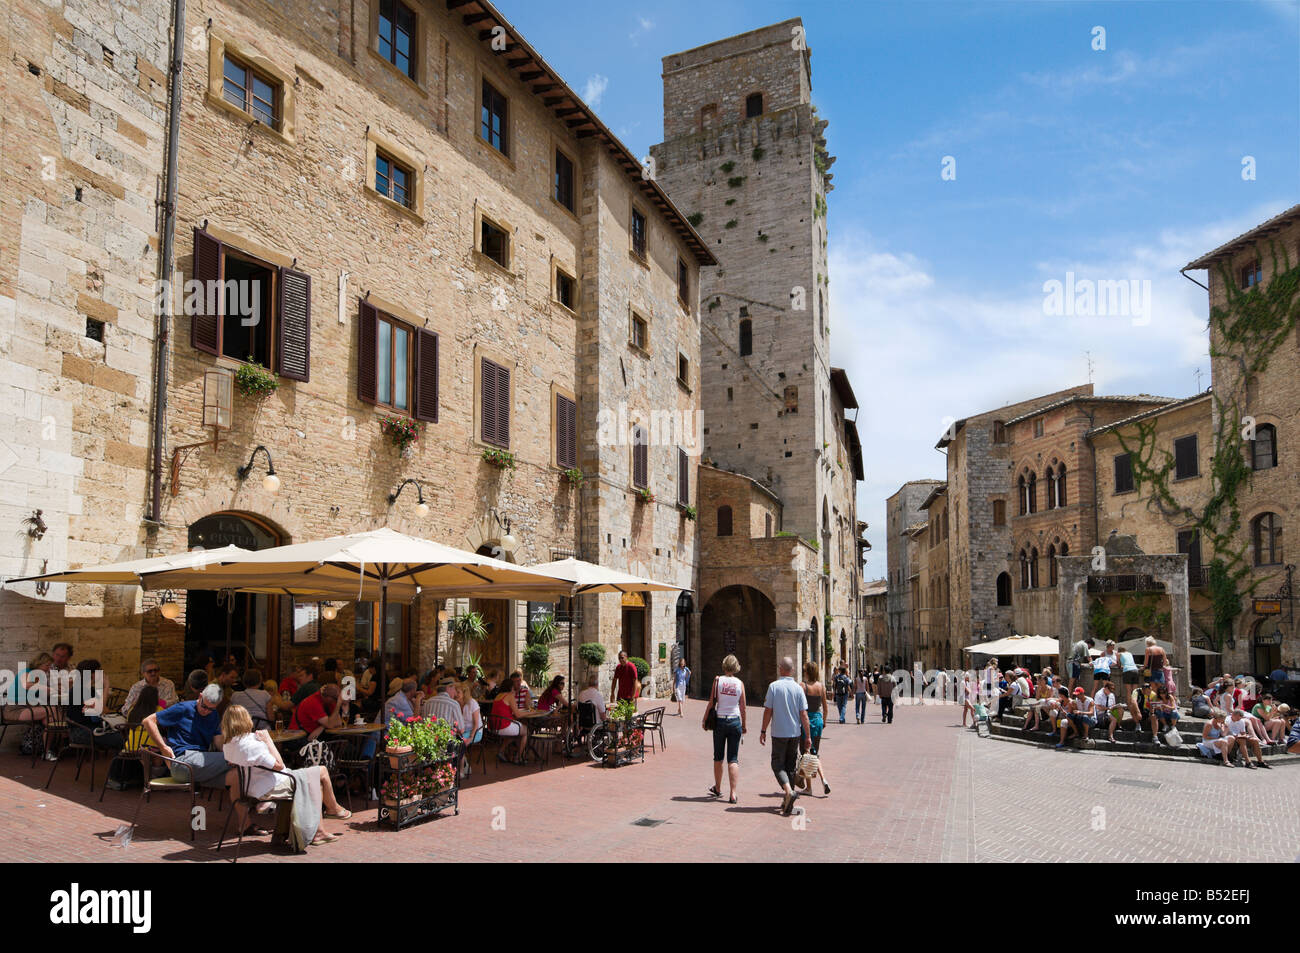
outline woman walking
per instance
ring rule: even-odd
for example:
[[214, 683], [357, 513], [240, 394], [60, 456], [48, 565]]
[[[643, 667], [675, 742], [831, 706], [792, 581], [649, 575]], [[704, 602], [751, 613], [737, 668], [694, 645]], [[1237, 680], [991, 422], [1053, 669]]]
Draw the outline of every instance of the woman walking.
[[715, 678], [701, 726], [706, 729], [710, 711], [717, 713], [713, 731], [714, 759], [714, 783], [708, 793], [714, 797], [720, 797], [723, 759], [725, 753], [729, 783], [729, 803], [737, 804], [739, 775], [738, 754], [742, 736], [747, 731], [744, 683], [736, 677], [741, 667], [734, 654], [729, 654], [722, 661], [723, 674]]
[[[808, 739], [810, 753], [820, 758], [819, 752], [820, 742], [828, 709], [825, 688], [821, 681], [818, 666], [810, 661], [804, 664], [804, 681], [802, 686], [806, 696], [810, 735]], [[830, 788], [820, 764], [816, 775], [822, 780], [825, 794], [830, 794]], [[810, 787], [812, 778], [808, 782]]]
[[677, 702], [678, 709], [676, 714], [679, 718], [683, 716], [682, 704], [684, 700], [691, 675], [691, 670], [687, 667], [684, 658], [678, 658], [677, 666], [674, 672], [674, 697]]
[[865, 670], [859, 669], [854, 683], [855, 699], [855, 716], [858, 724], [863, 724], [865, 720], [868, 690], [869, 686], [868, 677]]

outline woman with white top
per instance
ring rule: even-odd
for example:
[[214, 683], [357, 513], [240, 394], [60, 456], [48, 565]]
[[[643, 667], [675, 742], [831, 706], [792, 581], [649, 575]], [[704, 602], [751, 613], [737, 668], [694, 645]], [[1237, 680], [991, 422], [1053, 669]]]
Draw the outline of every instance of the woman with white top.
[[738, 754], [742, 736], [747, 731], [744, 683], [736, 675], [741, 669], [735, 654], [729, 654], [722, 661], [723, 674], [715, 678], [702, 724], [703, 729], [710, 710], [716, 710], [716, 723], [713, 730], [714, 754], [714, 783], [708, 792], [714, 797], [721, 797], [720, 787], [724, 752], [726, 757], [729, 782], [729, 804], [738, 803], [738, 785], [739, 777]]
[[[473, 681], [468, 679], [458, 683], [454, 690], [460, 702], [462, 714], [462, 739], [467, 747], [481, 742], [483, 735], [483, 723], [479, 702], [472, 697]], [[463, 762], [462, 777], [468, 777], [471, 772], [467, 755]]]
[[[222, 719], [223, 754], [228, 764], [238, 767], [272, 769], [250, 771], [248, 783], [244, 793], [252, 797], [281, 797], [294, 790], [290, 837], [291, 844], [295, 850], [330, 843], [343, 835], [326, 833], [320, 829], [322, 816], [340, 819], [351, 818], [351, 813], [340, 806], [336, 800], [327, 768], [323, 765], [287, 771], [283, 760], [266, 730], [254, 731], [252, 717], [242, 705], [230, 704]], [[322, 815], [322, 801], [326, 811]]]

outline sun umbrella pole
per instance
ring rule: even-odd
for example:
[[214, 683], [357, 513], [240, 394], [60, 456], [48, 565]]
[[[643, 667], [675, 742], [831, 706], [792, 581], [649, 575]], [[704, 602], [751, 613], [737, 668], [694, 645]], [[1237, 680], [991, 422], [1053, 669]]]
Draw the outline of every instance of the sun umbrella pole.
[[386, 689], [387, 685], [385, 667], [386, 643], [387, 599], [388, 576], [386, 568], [380, 575], [380, 592], [381, 596], [378, 617], [375, 623], [377, 634], [376, 638], [378, 643], [378, 664], [379, 686], [384, 695], [386, 705]]
[[[226, 600], [227, 618], [225, 648], [225, 653], [222, 660], [223, 667], [231, 655], [233, 615], [235, 607], [234, 604], [235, 593], [231, 590], [226, 590]], [[221, 666], [215, 666], [215, 670], [219, 670]]]

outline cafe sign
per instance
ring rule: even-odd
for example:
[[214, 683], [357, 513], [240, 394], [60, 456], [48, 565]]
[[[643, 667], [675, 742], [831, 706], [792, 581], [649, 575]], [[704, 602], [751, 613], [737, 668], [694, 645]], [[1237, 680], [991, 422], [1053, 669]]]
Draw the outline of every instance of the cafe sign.
[[1282, 612], [1281, 600], [1276, 600], [1256, 599], [1253, 604], [1255, 613], [1259, 615], [1278, 615]]

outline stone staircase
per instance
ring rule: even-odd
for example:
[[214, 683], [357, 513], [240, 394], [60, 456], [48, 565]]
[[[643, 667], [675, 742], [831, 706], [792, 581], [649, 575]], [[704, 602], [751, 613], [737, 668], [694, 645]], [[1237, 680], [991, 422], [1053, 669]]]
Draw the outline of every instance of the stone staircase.
[[[1072, 735], [1067, 743], [1067, 749], [1148, 758], [1193, 760], [1208, 763], [1197, 748], [1206, 719], [1194, 717], [1184, 711], [1177, 725], [1185, 743], [1177, 748], [1150, 741], [1150, 732], [1120, 729], [1115, 732], [1116, 742], [1110, 743], [1105, 730], [1094, 729], [1086, 747], [1078, 737]], [[1051, 733], [1043, 730], [1028, 731], [1024, 729], [1025, 718], [1021, 715], [1008, 713], [1001, 722], [995, 719], [990, 722], [991, 736], [1001, 740], [1053, 749], [1059, 737], [1059, 731]], [[1286, 754], [1283, 746], [1266, 746], [1263, 750], [1264, 759], [1273, 765], [1300, 764], [1300, 755]]]

